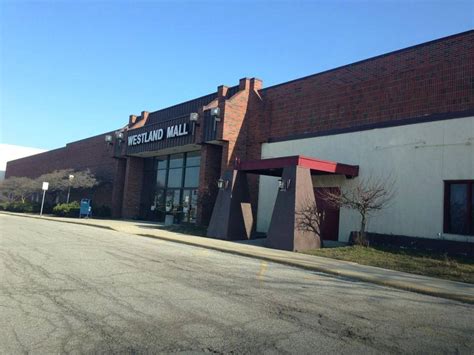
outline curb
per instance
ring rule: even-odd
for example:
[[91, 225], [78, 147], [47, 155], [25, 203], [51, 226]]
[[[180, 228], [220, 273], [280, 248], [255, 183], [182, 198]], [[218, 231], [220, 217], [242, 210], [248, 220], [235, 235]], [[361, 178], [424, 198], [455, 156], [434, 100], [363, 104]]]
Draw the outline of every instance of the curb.
[[[128, 233], [139, 236], [156, 239], [198, 247], [214, 250], [230, 254], [254, 258], [303, 269], [307, 270], [320, 272], [332, 275], [370, 283], [416, 293], [458, 301], [470, 304], [474, 304], [474, 295], [457, 294], [444, 292], [428, 287], [424, 287], [419, 284], [388, 280], [358, 272], [345, 271], [343, 272], [322, 266], [308, 265], [303, 262], [282, 259], [277, 257], [258, 255], [249, 252], [222, 247], [208, 245], [204, 245], [197, 241], [195, 242], [168, 237], [149, 234], [142, 234]], [[120, 232], [124, 231], [108, 226], [96, 224], [84, 223], [77, 221], [69, 221], [31, 215], [17, 214], [1, 211], [0, 213], [8, 215], [60, 222], [95, 227]]]
[[46, 220], [58, 222], [62, 223], [66, 223], [79, 225], [88, 226], [105, 229], [114, 231], [118, 231], [117, 230], [109, 226], [100, 225], [98, 224], [86, 223], [82, 223], [78, 221], [72, 221], [57, 219], [55, 218], [59, 218], [61, 217], [50, 218], [52, 217], [45, 216], [45, 217], [37, 215], [21, 214], [13, 213], [4, 211], [0, 211], [0, 214], [10, 215], [12, 216], [23, 217], [42, 220]]
[[463, 295], [441, 292], [434, 289], [420, 286], [408, 283], [379, 279], [381, 278], [368, 276], [357, 272], [343, 272], [319, 266], [310, 265], [306, 265], [302, 263], [289, 260], [283, 260], [276, 257], [256, 255], [245, 251], [235, 250], [213, 246], [203, 245], [199, 243], [195, 243], [188, 241], [148, 234], [135, 234], [141, 236], [151, 238], [193, 246], [214, 250], [230, 254], [254, 258], [303, 269], [311, 271], [315, 271], [336, 276], [375, 284], [379, 285], [426, 295], [458, 301], [470, 304], [474, 304], [474, 296]]

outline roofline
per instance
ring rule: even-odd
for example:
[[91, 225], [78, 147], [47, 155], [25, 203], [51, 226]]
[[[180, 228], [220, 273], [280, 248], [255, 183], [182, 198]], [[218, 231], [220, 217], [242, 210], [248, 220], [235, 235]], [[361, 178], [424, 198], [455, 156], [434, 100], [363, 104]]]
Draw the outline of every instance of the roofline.
[[261, 175], [273, 175], [271, 174], [265, 174], [265, 171], [270, 171], [292, 166], [298, 166], [310, 169], [310, 170], [315, 172], [335, 174], [345, 175], [350, 178], [358, 176], [359, 170], [359, 165], [351, 165], [300, 155], [294, 155], [290, 156], [286, 156], [245, 161], [238, 163], [237, 170], [249, 173], [257, 173]]
[[206, 95], [203, 95], [199, 97], [185, 101], [179, 103], [174, 105], [159, 109], [158, 110], [149, 112], [149, 114], [156, 113], [158, 112], [167, 110], [185, 104], [202, 99], [208, 96], [215, 94], [217, 95], [217, 91], [215, 92], [213, 92]]
[[281, 86], [303, 80], [320, 75], [324, 74], [341, 69], [364, 63], [370, 61], [413, 49], [418, 48], [429, 45], [439, 42], [454, 38], [460, 37], [466, 35], [470, 33], [474, 33], [474, 29], [473, 29], [458, 33], [444, 37], [439, 38], [426, 42], [421, 43], [400, 49], [389, 52], [379, 55], [337, 67], [313, 74], [308, 75], [300, 78], [295, 79], [282, 83], [273, 85], [259, 90], [261, 92]]
[[449, 112], [429, 114], [421, 116], [385, 121], [377, 123], [372, 123], [346, 127], [344, 128], [338, 128], [309, 133], [300, 133], [279, 137], [270, 137], [263, 143], [275, 143], [296, 140], [320, 137], [351, 133], [366, 131], [376, 129], [380, 129], [404, 126], [415, 124], [420, 124], [448, 120], [459, 119], [474, 116], [474, 109], [469, 109], [464, 111]]
[[[199, 100], [204, 98], [208, 96], [215, 95], [217, 96], [217, 90], [214, 92], [212, 92], [208, 94], [200, 96], [196, 98], [195, 98], [175, 104], [174, 105], [159, 109], [158, 110], [149, 112], [149, 114], [152, 114], [163, 111], [179, 106]], [[230, 86], [229, 89], [237, 86], [239, 85], [233, 85], [235, 86]]]

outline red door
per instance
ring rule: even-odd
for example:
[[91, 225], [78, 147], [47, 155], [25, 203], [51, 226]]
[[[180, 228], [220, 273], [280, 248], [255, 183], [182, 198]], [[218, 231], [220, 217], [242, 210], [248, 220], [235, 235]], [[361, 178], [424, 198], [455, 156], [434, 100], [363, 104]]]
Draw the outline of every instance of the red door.
[[340, 194], [340, 189], [337, 187], [327, 187], [321, 188], [317, 187], [319, 188], [314, 188], [314, 192], [316, 200], [316, 205], [318, 210], [321, 215], [320, 227], [321, 237], [324, 240], [331, 240], [338, 241], [339, 223], [339, 208], [329, 205], [324, 199], [324, 193], [327, 191], [334, 193]]

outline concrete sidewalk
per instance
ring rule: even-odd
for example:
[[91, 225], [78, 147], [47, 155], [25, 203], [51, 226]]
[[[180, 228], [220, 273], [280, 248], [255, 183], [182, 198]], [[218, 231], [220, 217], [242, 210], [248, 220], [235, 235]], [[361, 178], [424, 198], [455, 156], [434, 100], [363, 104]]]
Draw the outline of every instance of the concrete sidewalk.
[[105, 220], [66, 218], [32, 215], [16, 213], [2, 212], [3, 213], [17, 216], [42, 219], [65, 223], [72, 223], [110, 229], [115, 231], [149, 237], [201, 247], [244, 256], [257, 258], [301, 268], [350, 278], [382, 285], [429, 295], [451, 299], [474, 304], [474, 285], [470, 284], [434, 278], [375, 267], [362, 265], [356, 263], [280, 250], [265, 248], [260, 246], [194, 236], [167, 231], [159, 228], [159, 224], [141, 221]]

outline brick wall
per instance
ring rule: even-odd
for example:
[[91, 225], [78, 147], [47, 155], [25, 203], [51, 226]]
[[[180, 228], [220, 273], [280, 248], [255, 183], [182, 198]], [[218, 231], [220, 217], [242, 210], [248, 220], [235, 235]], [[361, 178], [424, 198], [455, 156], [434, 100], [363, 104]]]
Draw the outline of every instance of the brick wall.
[[123, 194], [125, 181], [126, 165], [126, 159], [122, 158], [123, 159], [117, 159], [117, 162], [114, 175], [114, 182], [112, 194], [112, 217], [116, 218], [121, 217], [122, 213]]
[[[68, 169], [81, 170], [90, 169], [102, 183], [94, 192], [87, 192], [87, 197], [91, 197], [96, 204], [111, 206], [112, 190], [112, 186], [114, 182], [117, 160], [112, 157], [112, 147], [105, 144], [104, 139], [104, 134], [67, 144], [66, 147], [7, 162], [6, 178], [13, 176], [23, 176], [35, 178], [43, 174], [51, 172], [55, 170]], [[75, 198], [77, 194], [73, 191], [71, 197]]]
[[[262, 81], [255, 78], [250, 79], [244, 78], [239, 81], [239, 87], [240, 91], [224, 102], [224, 118], [221, 136], [225, 143], [223, 151], [221, 170], [233, 168], [236, 159], [245, 160], [253, 158], [249, 154], [249, 146], [255, 145], [249, 140], [254, 138], [253, 132], [258, 121], [259, 109], [258, 103], [261, 101], [257, 91], [261, 89]], [[259, 158], [259, 156], [254, 157]]]
[[[202, 118], [204, 110], [217, 106], [221, 108], [222, 121], [218, 123], [218, 138], [222, 146], [205, 144], [199, 140], [202, 135], [202, 125], [196, 127], [196, 143], [202, 143], [202, 155], [199, 192], [202, 196], [206, 189], [213, 188], [222, 171], [233, 166], [236, 158], [243, 160], [259, 159], [261, 155], [261, 144], [272, 139], [287, 139], [295, 136], [393, 121], [397, 120], [470, 110], [474, 110], [474, 30], [464, 33], [373, 58], [339, 68], [264, 89], [260, 80], [243, 78], [239, 83], [239, 92], [221, 85], [211, 102], [197, 110]], [[112, 182], [113, 188], [97, 195], [112, 204], [114, 216], [134, 217], [138, 215], [143, 177], [143, 160], [139, 158], [113, 159], [111, 148], [104, 143], [104, 134], [69, 144], [64, 148], [9, 162], [7, 166], [6, 176], [25, 176], [34, 177], [58, 169], [72, 168], [78, 170], [89, 168], [96, 174]], [[205, 225], [212, 211], [213, 199], [198, 206], [198, 221]], [[254, 176], [249, 178], [252, 203], [256, 206], [258, 177]]]
[[417, 117], [438, 113], [463, 111], [474, 108], [474, 31], [461, 34], [342, 67], [265, 89], [260, 91], [265, 105], [264, 119], [268, 124], [268, 138], [276, 138], [340, 128], [345, 128], [406, 118]]
[[200, 184], [198, 194], [197, 219], [197, 223], [201, 225], [206, 225], [209, 223], [217, 193], [217, 181], [220, 177], [222, 154], [222, 147], [217, 145], [203, 144], [201, 149], [200, 180]]
[[123, 189], [122, 214], [122, 218], [138, 218], [140, 210], [141, 194], [143, 185], [144, 165], [144, 159], [136, 157], [128, 157], [126, 160], [126, 168]]

